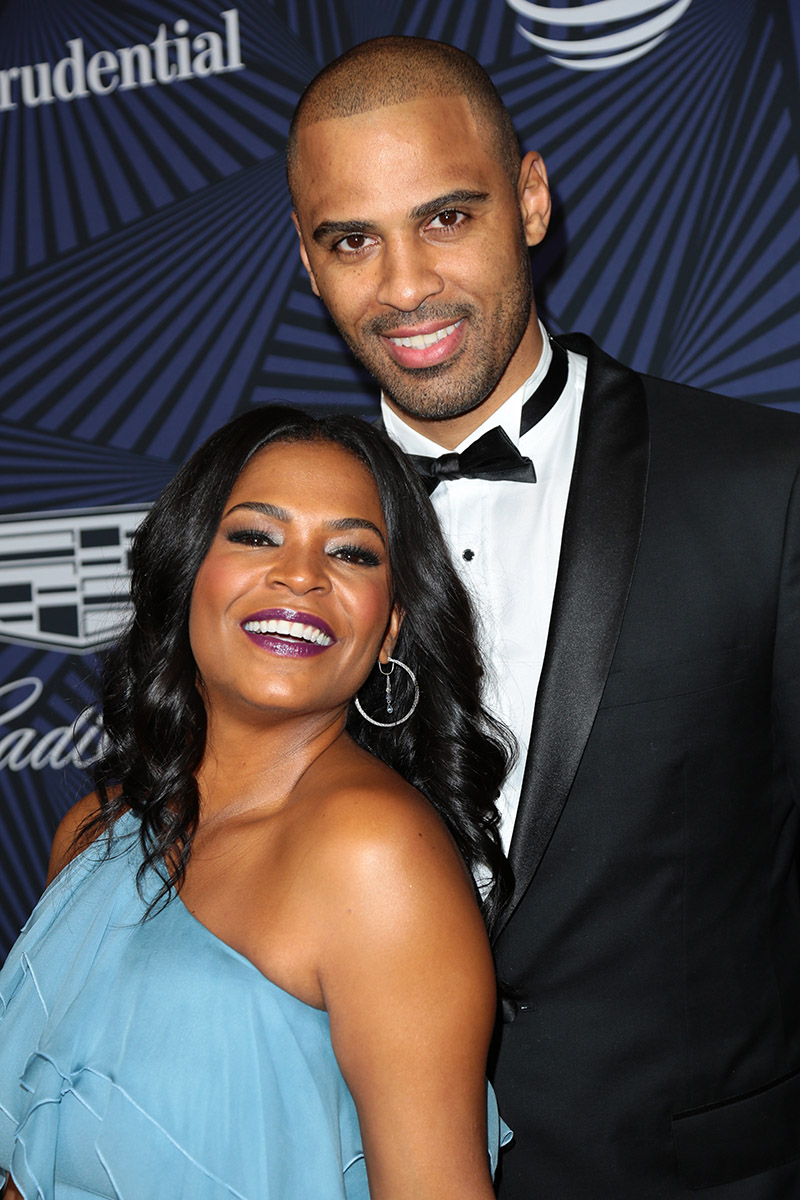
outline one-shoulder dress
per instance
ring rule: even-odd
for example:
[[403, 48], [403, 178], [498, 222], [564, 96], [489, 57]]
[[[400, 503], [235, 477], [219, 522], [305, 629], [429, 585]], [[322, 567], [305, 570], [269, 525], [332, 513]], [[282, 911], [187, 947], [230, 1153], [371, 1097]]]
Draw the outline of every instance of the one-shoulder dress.
[[[140, 896], [135, 879], [142, 858], [136, 820], [126, 815], [116, 823], [110, 855], [103, 837], [73, 860], [46, 890], [0, 972], [0, 1187], [9, 1169], [26, 1200], [147, 1200], [159, 1196], [177, 1200], [368, 1200], [369, 1193], [356, 1108], [333, 1055], [327, 1013], [308, 1006], [270, 981], [252, 963], [197, 922], [177, 896], [143, 921], [158, 880], [151, 871]], [[499, 1145], [511, 1136], [499, 1119], [491, 1088], [488, 1103], [490, 1159], [494, 1170]]]

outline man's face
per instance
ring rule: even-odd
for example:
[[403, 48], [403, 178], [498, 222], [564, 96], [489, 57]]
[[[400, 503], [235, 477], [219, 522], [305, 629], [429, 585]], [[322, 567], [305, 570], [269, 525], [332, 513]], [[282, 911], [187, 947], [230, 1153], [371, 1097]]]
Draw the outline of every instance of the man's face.
[[498, 156], [486, 147], [487, 131], [477, 123], [464, 96], [427, 97], [346, 117], [317, 122], [301, 129], [295, 190], [302, 255], [316, 293], [323, 299], [348, 346], [380, 384], [390, 403], [414, 423], [457, 418], [490, 401], [470, 423], [475, 427], [525, 380], [539, 359], [540, 338], [532, 303], [527, 247], [542, 238], [546, 223], [542, 196], [537, 193], [532, 217], [528, 192], [547, 192], [541, 169], [532, 188], [514, 188]]

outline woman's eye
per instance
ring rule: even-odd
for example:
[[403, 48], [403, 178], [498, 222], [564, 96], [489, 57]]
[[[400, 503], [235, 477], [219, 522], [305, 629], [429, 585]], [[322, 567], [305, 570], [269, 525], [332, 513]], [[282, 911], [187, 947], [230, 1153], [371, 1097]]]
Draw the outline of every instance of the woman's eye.
[[361, 546], [339, 546], [331, 552], [332, 556], [345, 562], [357, 565], [374, 566], [380, 566], [381, 556], [371, 549]]
[[272, 534], [267, 531], [259, 529], [236, 529], [227, 532], [226, 536], [227, 540], [235, 544], [258, 547], [267, 546], [275, 546], [279, 544], [277, 540]]

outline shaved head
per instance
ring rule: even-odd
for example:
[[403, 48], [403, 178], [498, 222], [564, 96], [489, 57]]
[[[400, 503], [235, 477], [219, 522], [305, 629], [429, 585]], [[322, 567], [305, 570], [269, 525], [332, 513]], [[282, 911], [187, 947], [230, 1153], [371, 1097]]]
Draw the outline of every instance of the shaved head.
[[287, 146], [287, 175], [290, 192], [295, 206], [298, 162], [298, 133], [304, 127], [321, 121], [346, 117], [421, 98], [459, 94], [465, 96], [478, 123], [485, 133], [487, 144], [496, 154], [514, 186], [520, 171], [520, 150], [510, 117], [488, 74], [470, 55], [448, 44], [416, 37], [390, 36], [370, 40], [353, 47], [323, 69], [310, 83], [300, 98], [291, 123]]

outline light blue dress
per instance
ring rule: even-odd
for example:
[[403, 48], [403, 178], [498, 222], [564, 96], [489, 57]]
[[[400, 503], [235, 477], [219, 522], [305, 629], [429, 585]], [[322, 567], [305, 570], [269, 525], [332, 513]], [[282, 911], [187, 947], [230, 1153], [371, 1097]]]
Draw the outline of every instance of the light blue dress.
[[[104, 838], [82, 853], [56, 879], [39, 902], [0, 973], [0, 1184], [9, 1168], [26, 1200], [144, 1200], [151, 1197], [191, 1200], [369, 1200], [366, 1173], [356, 1108], [333, 1055], [327, 1014], [305, 1004], [267, 979], [252, 963], [212, 934], [175, 897], [147, 922], [134, 876], [142, 858], [134, 819], [126, 815], [116, 824], [114, 856], [106, 857]], [[499, 1142], [510, 1137], [489, 1090], [489, 1151], [494, 1169]]]

